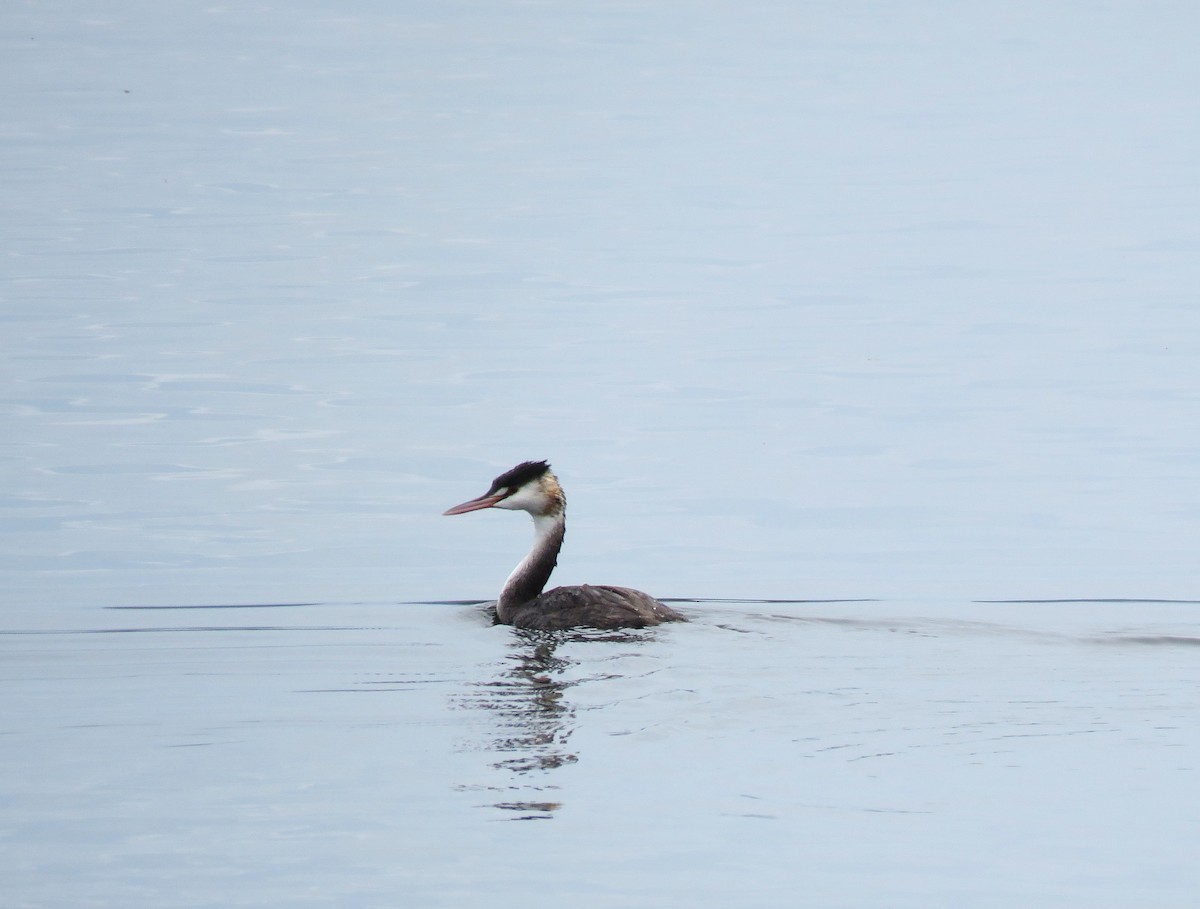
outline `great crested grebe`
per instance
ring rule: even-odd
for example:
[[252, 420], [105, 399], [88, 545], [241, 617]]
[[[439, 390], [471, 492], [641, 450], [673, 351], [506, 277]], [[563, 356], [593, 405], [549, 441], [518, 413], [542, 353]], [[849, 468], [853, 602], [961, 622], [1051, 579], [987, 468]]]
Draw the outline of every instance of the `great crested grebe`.
[[486, 494], [448, 509], [444, 515], [455, 515], [493, 507], [509, 510], [524, 510], [532, 516], [535, 530], [534, 542], [530, 551], [508, 578], [496, 604], [499, 623], [540, 630], [557, 630], [580, 626], [604, 629], [637, 628], [675, 621], [687, 621], [682, 615], [641, 591], [621, 587], [584, 585], [559, 587], [542, 593], [555, 566], [565, 533], [565, 495], [546, 461], [527, 461], [498, 476]]

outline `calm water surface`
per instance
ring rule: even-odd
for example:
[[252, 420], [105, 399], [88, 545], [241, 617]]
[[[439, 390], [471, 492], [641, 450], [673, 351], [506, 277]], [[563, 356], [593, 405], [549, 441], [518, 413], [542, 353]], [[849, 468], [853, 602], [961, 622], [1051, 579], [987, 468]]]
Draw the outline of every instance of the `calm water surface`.
[[514, 904], [532, 897], [611, 907], [635, 898], [657, 905], [708, 905], [743, 894], [749, 905], [784, 905], [802, 887], [815, 905], [950, 905], [964, 894], [988, 907], [1033, 901], [1118, 906], [1136, 892], [1150, 905], [1184, 905], [1195, 880], [1196, 802], [1188, 796], [1196, 772], [1200, 636], [1193, 603], [682, 603], [692, 622], [634, 633], [534, 634], [491, 625], [480, 606], [408, 603], [78, 610], [57, 627], [11, 629], [2, 637], [10, 713], [4, 738], [7, 886], [21, 905], [277, 905]]
[[[1200, 406], [1198, 14], [1188, 5], [1007, 4], [462, 3], [424, 7], [304, 0], [279, 8], [123, 2], [14, 4], [0, 16], [4, 68], [0, 299], [0, 668], [7, 693], [0, 711], [0, 871], [6, 907], [473, 906], [552, 901], [587, 906], [1192, 906], [1195, 892], [1197, 719]], [[628, 635], [529, 636], [489, 625], [481, 608], [525, 550], [530, 527], [519, 515], [439, 516], [518, 460], [551, 459], [571, 503], [557, 583], [621, 583], [683, 600], [692, 623]]]

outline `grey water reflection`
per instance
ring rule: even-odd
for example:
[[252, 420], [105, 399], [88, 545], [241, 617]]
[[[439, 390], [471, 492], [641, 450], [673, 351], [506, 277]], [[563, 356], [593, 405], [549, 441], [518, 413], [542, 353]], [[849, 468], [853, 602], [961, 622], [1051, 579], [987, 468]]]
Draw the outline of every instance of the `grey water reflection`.
[[512, 814], [510, 819], [530, 820], [551, 818], [562, 805], [562, 799], [542, 797], [543, 793], [559, 793], [549, 774], [577, 762], [581, 755], [570, 743], [576, 728], [576, 708], [568, 697], [570, 689], [578, 684], [616, 677], [612, 674], [579, 676], [581, 661], [564, 656], [559, 649], [573, 643], [644, 643], [652, 633], [587, 630], [552, 632], [512, 629], [512, 647], [496, 667], [496, 676], [476, 683], [469, 692], [454, 699], [456, 707], [488, 714], [491, 729], [481, 748], [496, 755], [490, 766], [514, 779], [500, 790], [523, 796], [496, 802], [489, 806]]

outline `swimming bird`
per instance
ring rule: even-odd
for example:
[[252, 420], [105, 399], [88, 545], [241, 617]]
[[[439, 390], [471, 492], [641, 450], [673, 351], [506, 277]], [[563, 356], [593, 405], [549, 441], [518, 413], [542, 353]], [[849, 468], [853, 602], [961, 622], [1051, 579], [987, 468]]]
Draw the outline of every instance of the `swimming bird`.
[[609, 629], [653, 626], [665, 622], [686, 621], [684, 616], [645, 593], [629, 588], [598, 585], [564, 586], [542, 593], [556, 564], [565, 534], [565, 496], [547, 461], [525, 461], [495, 478], [486, 494], [445, 510], [444, 515], [455, 515], [490, 508], [527, 511], [534, 521], [534, 542], [530, 551], [509, 576], [497, 602], [496, 610], [499, 623], [540, 630], [558, 630], [575, 627]]

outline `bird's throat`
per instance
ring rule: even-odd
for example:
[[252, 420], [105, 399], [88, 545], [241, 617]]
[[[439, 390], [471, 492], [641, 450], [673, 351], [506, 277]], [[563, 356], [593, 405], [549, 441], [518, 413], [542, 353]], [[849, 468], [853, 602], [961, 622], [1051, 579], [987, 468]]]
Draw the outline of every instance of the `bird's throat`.
[[500, 595], [497, 605], [498, 616], [502, 622], [512, 610], [533, 600], [542, 593], [555, 567], [565, 534], [565, 513], [561, 512], [553, 515], [533, 515], [534, 527], [534, 542], [529, 552], [508, 578]]

